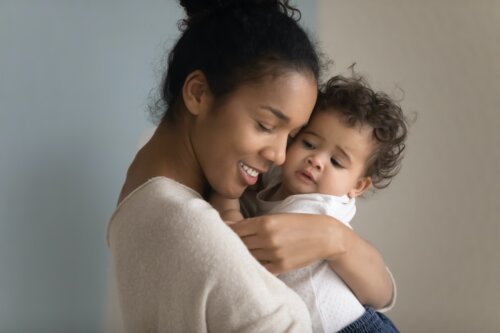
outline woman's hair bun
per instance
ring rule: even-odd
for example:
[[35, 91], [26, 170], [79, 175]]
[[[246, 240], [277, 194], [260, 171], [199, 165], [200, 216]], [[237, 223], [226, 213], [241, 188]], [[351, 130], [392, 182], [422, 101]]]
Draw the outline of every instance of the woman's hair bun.
[[192, 17], [198, 15], [196, 14], [201, 13], [207, 11], [220, 5], [221, 0], [180, 0], [180, 5], [184, 8], [186, 13], [188, 17]]
[[188, 18], [191, 18], [218, 10], [219, 9], [230, 7], [262, 6], [266, 6], [272, 8], [283, 9], [287, 10], [296, 11], [297, 10], [288, 4], [289, 0], [180, 0], [180, 5], [184, 8]]

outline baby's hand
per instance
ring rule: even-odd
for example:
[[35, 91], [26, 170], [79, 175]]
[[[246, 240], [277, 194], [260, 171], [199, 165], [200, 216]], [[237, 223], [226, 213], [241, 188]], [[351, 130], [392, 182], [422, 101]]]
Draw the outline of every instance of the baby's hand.
[[211, 196], [210, 201], [211, 205], [218, 211], [221, 217], [227, 225], [232, 225], [238, 221], [242, 220], [243, 217], [240, 211], [239, 200], [237, 199], [229, 199], [222, 196], [214, 192]]

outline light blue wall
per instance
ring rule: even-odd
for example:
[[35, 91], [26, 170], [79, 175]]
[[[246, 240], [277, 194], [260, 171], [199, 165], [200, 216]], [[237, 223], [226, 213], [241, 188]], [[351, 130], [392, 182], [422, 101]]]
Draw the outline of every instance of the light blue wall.
[[112, 211], [126, 167], [137, 145], [139, 135], [148, 124], [144, 113], [149, 92], [155, 85], [154, 69], [158, 67], [169, 39], [177, 35], [176, 22], [182, 12], [173, 1], [156, 1], [141, 5], [139, 1], [21, 1], [11, 0], [0, 4], [0, 287], [0, 332], [95, 332], [99, 330], [104, 305], [108, 254], [105, 241], [106, 223]]
[[[111, 214], [127, 167], [136, 149], [141, 135], [151, 126], [145, 114], [149, 91], [156, 87], [165, 53], [177, 35], [176, 22], [183, 14], [175, 1], [114, 1], [0, 0], [0, 332], [100, 332], [105, 303], [108, 256], [105, 240], [106, 224]], [[306, 24], [315, 27], [314, 1], [302, 0], [300, 4]]]

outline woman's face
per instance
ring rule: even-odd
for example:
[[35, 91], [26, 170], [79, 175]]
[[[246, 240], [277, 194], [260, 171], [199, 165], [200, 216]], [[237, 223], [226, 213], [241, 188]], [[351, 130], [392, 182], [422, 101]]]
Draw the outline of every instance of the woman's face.
[[317, 86], [312, 76], [297, 72], [289, 72], [278, 76], [269, 75], [258, 81], [242, 85], [224, 99], [223, 103], [211, 108], [206, 114], [197, 116], [196, 125], [191, 136], [193, 148], [204, 176], [213, 190], [224, 196], [231, 198], [238, 198], [247, 186], [255, 184], [259, 174], [267, 171], [272, 164], [280, 164], [284, 162], [288, 137], [306, 124], [314, 105], [317, 95]]

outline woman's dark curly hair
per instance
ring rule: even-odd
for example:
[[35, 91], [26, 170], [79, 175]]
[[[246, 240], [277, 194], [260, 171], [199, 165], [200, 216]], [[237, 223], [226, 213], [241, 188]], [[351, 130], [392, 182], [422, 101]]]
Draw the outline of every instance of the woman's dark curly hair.
[[408, 129], [408, 123], [399, 105], [385, 93], [373, 91], [363, 77], [357, 74], [353, 73], [352, 77], [334, 76], [323, 85], [320, 90], [314, 112], [334, 111], [341, 114], [348, 126], [371, 126], [375, 147], [367, 163], [365, 176], [371, 177], [373, 185], [376, 189], [381, 189], [386, 187], [391, 183], [392, 179], [400, 170]]

